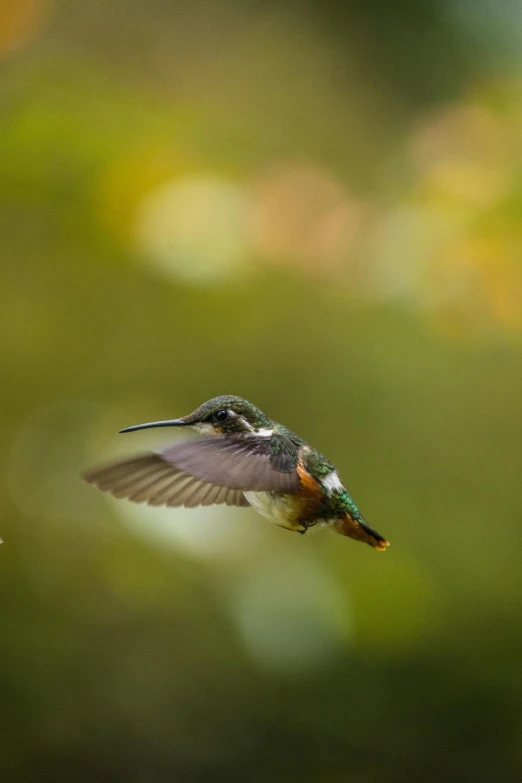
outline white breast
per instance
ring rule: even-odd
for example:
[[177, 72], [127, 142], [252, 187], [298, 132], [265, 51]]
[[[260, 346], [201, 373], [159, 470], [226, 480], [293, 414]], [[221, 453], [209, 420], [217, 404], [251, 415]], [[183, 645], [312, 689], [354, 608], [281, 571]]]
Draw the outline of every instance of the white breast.
[[292, 530], [298, 530], [300, 527], [296, 520], [298, 513], [294, 497], [287, 495], [276, 495], [272, 493], [264, 492], [244, 492], [245, 496], [253, 508], [261, 515], [282, 527]]

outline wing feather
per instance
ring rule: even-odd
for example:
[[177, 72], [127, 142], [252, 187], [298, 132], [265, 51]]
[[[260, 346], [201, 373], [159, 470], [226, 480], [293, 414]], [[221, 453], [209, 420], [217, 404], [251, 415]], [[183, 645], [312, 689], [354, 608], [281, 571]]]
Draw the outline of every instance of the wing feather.
[[182, 499], [180, 500], [185, 485], [193, 479], [187, 474], [181, 474], [166, 485], [156, 494], [152, 498], [149, 504], [154, 506], [163, 505], [171, 505], [170, 500], [173, 499], [178, 498], [179, 503], [173, 503], [172, 505], [182, 505]]

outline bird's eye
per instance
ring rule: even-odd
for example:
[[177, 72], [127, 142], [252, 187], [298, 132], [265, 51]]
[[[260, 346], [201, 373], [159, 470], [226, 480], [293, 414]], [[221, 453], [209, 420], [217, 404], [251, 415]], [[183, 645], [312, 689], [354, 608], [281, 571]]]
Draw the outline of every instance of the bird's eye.
[[218, 411], [217, 411], [214, 417], [216, 421], [221, 423], [227, 420], [229, 415], [229, 411], [227, 410], [220, 410]]

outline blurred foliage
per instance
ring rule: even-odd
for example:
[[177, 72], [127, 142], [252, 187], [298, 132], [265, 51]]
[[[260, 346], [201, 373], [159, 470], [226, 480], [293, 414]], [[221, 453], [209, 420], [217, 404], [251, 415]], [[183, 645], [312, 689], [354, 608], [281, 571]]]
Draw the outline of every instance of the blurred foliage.
[[[6, 489], [1, 501], [0, 601], [3, 630], [0, 643], [0, 780], [10, 783], [37, 781], [287, 781], [397, 783], [404, 781], [519, 781], [522, 773], [522, 623], [521, 539], [522, 239], [520, 11], [515, 3], [470, 2], [270, 2], [79, 2], [23, 1], [0, 3], [0, 322], [2, 454]], [[330, 535], [297, 537], [268, 525], [249, 511], [222, 508], [166, 511], [111, 501], [80, 481], [80, 471], [114, 455], [158, 444], [163, 434], [116, 437], [121, 425], [186, 414], [211, 395], [239, 393], [307, 438], [334, 461], [369, 520], [393, 543], [386, 556]]]

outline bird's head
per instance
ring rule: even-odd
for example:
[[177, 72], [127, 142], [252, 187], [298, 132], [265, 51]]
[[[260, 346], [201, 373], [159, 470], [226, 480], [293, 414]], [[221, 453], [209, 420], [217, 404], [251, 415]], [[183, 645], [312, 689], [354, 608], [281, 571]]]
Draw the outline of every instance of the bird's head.
[[270, 419], [250, 402], [234, 395], [222, 395], [205, 402], [190, 414], [183, 418], [146, 423], [125, 428], [120, 432], [126, 432], [157, 427], [185, 427], [205, 435], [250, 434], [267, 435], [271, 433], [273, 424]]

